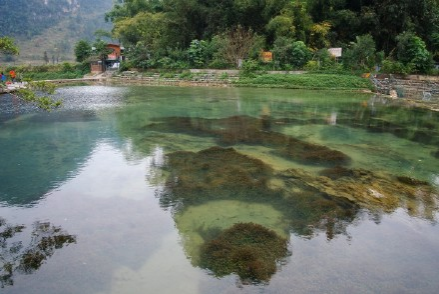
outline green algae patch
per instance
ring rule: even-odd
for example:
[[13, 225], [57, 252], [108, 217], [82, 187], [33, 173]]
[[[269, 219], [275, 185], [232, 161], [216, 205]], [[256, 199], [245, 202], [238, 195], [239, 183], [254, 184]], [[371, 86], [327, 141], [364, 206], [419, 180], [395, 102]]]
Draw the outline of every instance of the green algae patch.
[[260, 118], [256, 118], [248, 116], [233, 116], [228, 118], [218, 119], [192, 118], [186, 117], [177, 117], [163, 118], [160, 122], [156, 122], [149, 125], [144, 129], [155, 131], [164, 132], [186, 133], [195, 136], [204, 136], [213, 137], [220, 146], [232, 146], [238, 144], [242, 144], [267, 147], [272, 149], [272, 153], [302, 164], [329, 166], [350, 164], [351, 160], [349, 156], [337, 150], [333, 150], [325, 146], [306, 142], [290, 136], [274, 131], [272, 126], [280, 123], [284, 123], [285, 120], [272, 120], [267, 115]]
[[[215, 232], [239, 222], [256, 222], [271, 229], [282, 228], [277, 233], [282, 235], [282, 231], [291, 231], [303, 237], [310, 237], [325, 231], [328, 241], [341, 234], [347, 235], [347, 227], [356, 219], [363, 208], [380, 212], [393, 212], [399, 207], [407, 209], [409, 213], [431, 220], [435, 210], [438, 196], [432, 187], [418, 180], [360, 169], [354, 169], [338, 166], [321, 170], [320, 176], [300, 169], [289, 169], [282, 171], [275, 171], [261, 160], [242, 154], [231, 148], [212, 147], [198, 152], [179, 151], [167, 154], [165, 164], [161, 167], [166, 172], [167, 178], [159, 199], [162, 207], [172, 207], [177, 225], [184, 236], [191, 235], [191, 231], [197, 232], [190, 239], [187, 251], [190, 258], [197, 258], [197, 248]], [[252, 205], [266, 207], [259, 213], [246, 214], [246, 208], [239, 211], [235, 209]], [[205, 217], [199, 213], [192, 221], [188, 221], [195, 208], [200, 208], [206, 212]], [[278, 216], [272, 217], [270, 211], [278, 212]], [[223, 208], [217, 203], [223, 203], [227, 208]]]
[[238, 275], [243, 284], [260, 283], [268, 283], [272, 275], [276, 272], [278, 263], [283, 259], [289, 255], [288, 246], [288, 240], [279, 236], [275, 232], [255, 223], [238, 223], [220, 233], [216, 238], [209, 241], [204, 244], [201, 249], [201, 267], [208, 269], [217, 277], [225, 276], [233, 273]]
[[167, 155], [166, 163], [164, 167], [170, 174], [166, 184], [166, 193], [168, 196], [162, 199], [162, 204], [166, 206], [176, 201], [180, 201], [186, 204], [195, 204], [218, 199], [254, 199], [255, 195], [259, 195], [270, 194], [266, 186], [266, 182], [272, 175], [272, 169], [259, 160], [239, 153], [232, 148], [213, 147], [196, 153], [184, 151], [175, 152]]
[[287, 238], [289, 237], [288, 231], [289, 227], [282, 212], [276, 209], [269, 204], [256, 203], [233, 200], [221, 200], [219, 201], [212, 201], [199, 205], [193, 205], [175, 214], [174, 219], [177, 227], [182, 237], [182, 241], [186, 254], [194, 265], [199, 265], [200, 248], [207, 241], [217, 237], [218, 233], [232, 226], [237, 223], [250, 222], [256, 223], [275, 231], [277, 235]]

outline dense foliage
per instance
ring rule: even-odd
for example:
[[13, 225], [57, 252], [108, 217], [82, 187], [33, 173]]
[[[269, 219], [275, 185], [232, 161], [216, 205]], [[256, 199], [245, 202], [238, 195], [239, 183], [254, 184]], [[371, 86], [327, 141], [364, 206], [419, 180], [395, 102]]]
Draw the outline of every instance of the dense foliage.
[[117, 0], [112, 10], [106, 14], [106, 19], [113, 22], [113, 34], [123, 42], [134, 65], [146, 68], [156, 67], [181, 68], [190, 66], [205, 67], [235, 67], [241, 65], [241, 60], [250, 59], [259, 60], [261, 50], [271, 50], [275, 56], [269, 67], [279, 69], [295, 69], [307, 66], [315, 67], [314, 61], [319, 68], [326, 53], [320, 50], [332, 47], [343, 47], [343, 63], [346, 69], [361, 70], [371, 70], [373, 66], [398, 62], [413, 72], [430, 72], [433, 59], [439, 59], [438, 53], [435, 48], [439, 45], [439, 0], [387, 0], [383, 1], [371, 0], [228, 0], [221, 1], [201, 0]]
[[15, 44], [13, 39], [9, 37], [0, 37], [0, 53], [15, 55], [19, 53], [19, 49]]

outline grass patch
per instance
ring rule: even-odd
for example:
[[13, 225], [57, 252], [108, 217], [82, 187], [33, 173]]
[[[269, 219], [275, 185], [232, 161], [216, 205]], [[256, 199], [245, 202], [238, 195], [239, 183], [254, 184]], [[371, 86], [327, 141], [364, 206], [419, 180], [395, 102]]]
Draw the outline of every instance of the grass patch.
[[65, 79], [71, 79], [82, 78], [84, 74], [80, 71], [75, 71], [73, 72], [29, 72], [23, 73], [23, 78], [25, 79], [38, 80], [46, 80]]
[[240, 77], [238, 81], [234, 81], [234, 85], [244, 87], [282, 88], [297, 89], [325, 89], [344, 90], [373, 89], [371, 80], [352, 75], [326, 74], [263, 74], [252, 77]]

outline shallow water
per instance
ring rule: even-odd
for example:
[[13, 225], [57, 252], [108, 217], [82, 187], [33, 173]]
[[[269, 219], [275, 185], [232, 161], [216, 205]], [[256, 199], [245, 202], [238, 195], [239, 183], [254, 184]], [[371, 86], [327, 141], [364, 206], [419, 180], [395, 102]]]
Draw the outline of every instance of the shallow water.
[[[63, 107], [48, 114], [5, 95], [0, 97], [0, 218], [0, 280], [2, 293], [352, 293], [435, 293], [439, 283], [436, 276], [439, 269], [438, 191], [439, 187], [439, 113], [399, 106], [374, 96], [362, 94], [283, 90], [195, 88], [82, 86], [59, 88], [56, 95], [63, 100]], [[276, 261], [276, 271], [267, 279], [247, 279], [234, 273], [217, 272], [203, 265], [200, 255], [203, 244], [234, 224], [251, 222], [262, 225], [288, 240], [289, 254]], [[13, 234], [5, 228], [17, 228]]]

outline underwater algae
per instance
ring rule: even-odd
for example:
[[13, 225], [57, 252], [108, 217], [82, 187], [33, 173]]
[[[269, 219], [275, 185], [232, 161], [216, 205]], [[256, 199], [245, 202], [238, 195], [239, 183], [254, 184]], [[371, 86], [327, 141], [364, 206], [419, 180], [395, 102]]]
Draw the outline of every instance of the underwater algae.
[[273, 149], [273, 153], [290, 160], [305, 164], [331, 166], [348, 164], [351, 160], [349, 156], [337, 150], [333, 150], [325, 146], [306, 142], [290, 136], [277, 132], [273, 131], [274, 126], [278, 123], [284, 123], [283, 119], [275, 120], [265, 116], [258, 118], [247, 116], [233, 116], [228, 118], [216, 119], [182, 117], [172, 117], [157, 119], [157, 121], [144, 127], [144, 130], [161, 132], [184, 133], [195, 136], [214, 137], [220, 146], [232, 146], [238, 144], [256, 145], [268, 147]]
[[163, 168], [168, 174], [165, 184], [165, 188], [160, 194], [160, 202], [163, 207], [173, 207], [181, 214], [188, 207], [220, 200], [231, 200], [269, 205], [283, 215], [286, 222], [295, 233], [305, 236], [312, 236], [314, 231], [326, 231], [329, 237], [339, 233], [344, 233], [346, 226], [355, 219], [359, 211], [364, 208], [376, 211], [389, 212], [401, 207], [414, 211], [421, 217], [431, 219], [431, 213], [437, 209], [437, 191], [427, 183], [413, 179], [408, 180], [404, 177], [358, 169], [350, 169], [339, 166], [322, 170], [319, 176], [300, 169], [289, 169], [282, 171], [275, 171], [260, 160], [241, 154], [232, 148], [212, 147], [198, 152], [179, 151], [167, 154]]
[[238, 276], [243, 284], [267, 282], [276, 271], [278, 263], [289, 255], [288, 244], [288, 240], [279, 236], [273, 231], [268, 229], [261, 225], [253, 223], [238, 223], [223, 231], [215, 238], [206, 242], [201, 249], [201, 257], [200, 266], [210, 270], [216, 276], [220, 277], [234, 273]]
[[289, 238], [289, 226], [285, 221], [285, 217], [283, 213], [267, 203], [260, 203], [247, 201], [233, 200], [212, 200], [199, 205], [191, 205], [174, 214], [174, 220], [182, 238], [182, 244], [186, 254], [190, 259], [191, 263], [196, 266], [200, 264], [200, 248], [207, 241], [217, 237], [220, 232], [232, 226], [237, 223], [246, 223], [251, 222], [256, 223], [276, 232], [280, 236], [284, 238]]
[[[303, 185], [300, 181], [296, 183], [291, 181], [291, 178], [274, 172], [271, 168], [261, 161], [246, 155], [241, 154], [232, 148], [213, 147], [199, 152], [175, 152], [167, 154], [163, 168], [168, 174], [164, 189], [160, 193], [160, 202], [163, 207], [174, 207], [176, 219], [192, 207], [218, 201], [231, 200], [245, 203], [260, 204], [280, 212], [283, 216], [283, 220], [295, 233], [305, 236], [313, 235], [314, 230], [321, 230], [342, 233], [346, 223], [352, 222], [360, 206], [347, 199], [325, 195], [312, 187]], [[197, 225], [192, 230], [198, 230]], [[324, 223], [325, 218], [329, 221]]]
[[[163, 169], [168, 176], [159, 197], [162, 206], [174, 208], [174, 220], [181, 235], [186, 254], [193, 265], [211, 270], [213, 274], [219, 277], [234, 273], [240, 278], [242, 283], [251, 282], [268, 283], [277, 268], [272, 266], [263, 266], [257, 250], [246, 255], [247, 260], [261, 266], [260, 274], [253, 266], [245, 265], [233, 254], [226, 255], [231, 249], [217, 245], [224, 241], [219, 236], [236, 224], [252, 223], [274, 231], [282, 238], [289, 238], [289, 234], [295, 234], [308, 239], [323, 232], [329, 241], [339, 235], [349, 235], [347, 229], [366, 210], [374, 214], [389, 213], [403, 207], [410, 215], [432, 220], [437, 207], [438, 192], [427, 182], [404, 176], [345, 167], [351, 162], [351, 158], [343, 153], [317, 144], [311, 144], [273, 130], [280, 130], [284, 125], [282, 120], [272, 120], [268, 117], [255, 118], [247, 116], [234, 116], [222, 119], [213, 119], [178, 117], [161, 118], [143, 128], [147, 131], [182, 134], [198, 137], [212, 138], [219, 145], [196, 152], [188, 151], [177, 151], [166, 154]], [[258, 146], [270, 149], [272, 154], [279, 155], [284, 159], [323, 168], [317, 173], [298, 169], [276, 170], [262, 160], [243, 154], [230, 147], [239, 144]], [[254, 214], [255, 208], [251, 205], [258, 205], [260, 210]], [[232, 209], [233, 204], [244, 209]]]

